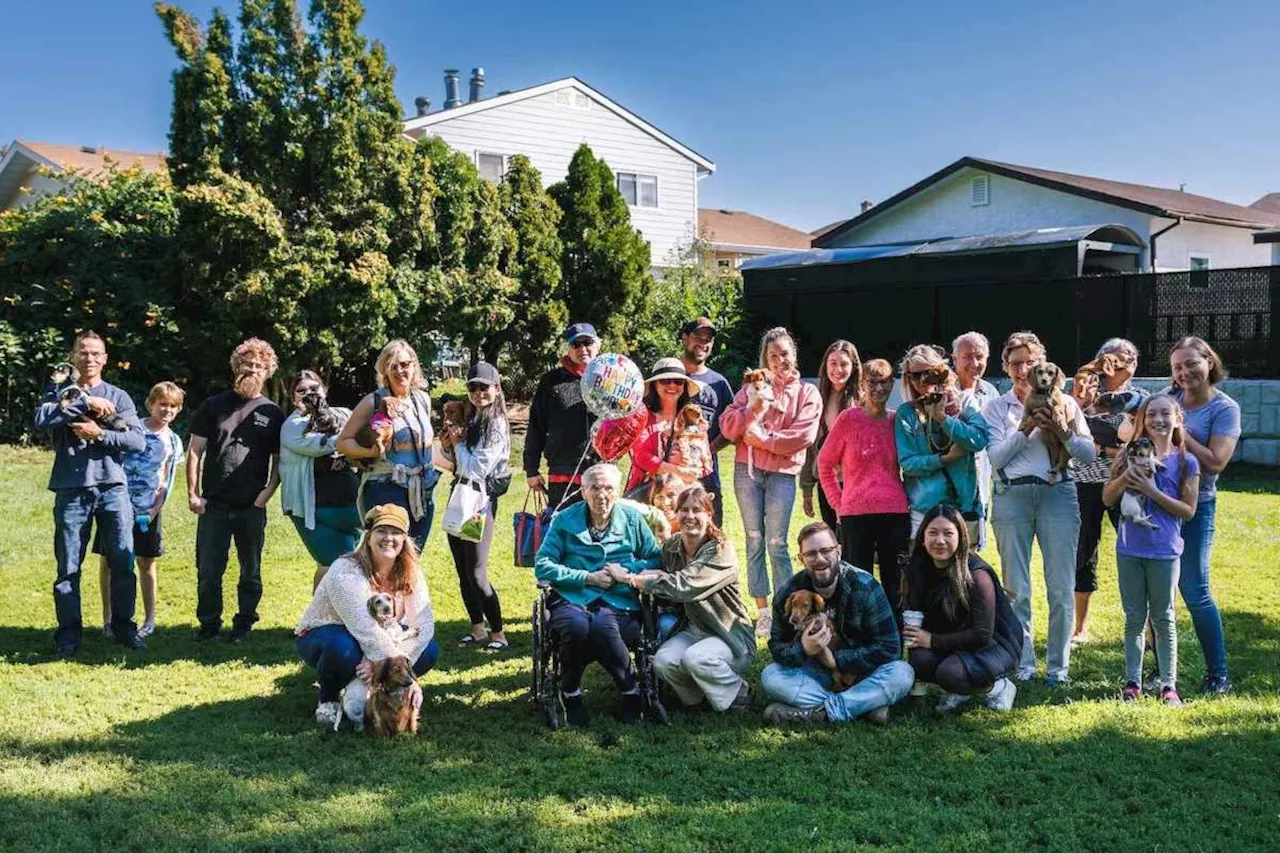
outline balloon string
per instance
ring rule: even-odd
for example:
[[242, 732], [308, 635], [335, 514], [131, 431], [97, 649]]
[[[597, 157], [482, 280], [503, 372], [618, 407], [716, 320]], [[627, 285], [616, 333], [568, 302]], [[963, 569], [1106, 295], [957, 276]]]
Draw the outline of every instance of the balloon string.
[[[589, 440], [583, 453], [577, 463], [573, 474], [570, 479], [570, 483], [560, 501], [552, 511], [552, 515], [558, 512], [563, 505], [575, 494], [574, 487], [583, 463], [592, 451], [591, 441]], [[592, 424], [591, 429], [590, 438], [594, 439], [600, 428], [601, 421], [597, 421]], [[580, 484], [577, 488], [577, 492], [581, 491]]]

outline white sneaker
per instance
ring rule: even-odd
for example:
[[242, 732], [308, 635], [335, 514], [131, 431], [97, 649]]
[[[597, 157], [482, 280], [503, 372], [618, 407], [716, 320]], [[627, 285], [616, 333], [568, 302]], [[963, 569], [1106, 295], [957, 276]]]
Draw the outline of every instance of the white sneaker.
[[315, 720], [318, 726], [329, 728], [336, 730], [341, 723], [342, 715], [341, 705], [337, 702], [320, 702], [317, 706], [315, 713]]
[[755, 625], [755, 637], [762, 638], [768, 639], [771, 635], [772, 627], [772, 616], [770, 610], [759, 611], [759, 615]]
[[364, 714], [369, 689], [359, 677], [352, 679], [343, 692], [342, 708], [345, 715], [351, 722], [356, 731], [364, 730]]
[[1036, 671], [1034, 667], [1025, 667], [1019, 669], [1016, 674], [1015, 677], [1017, 681], [1026, 682], [1032, 680], [1036, 677]]
[[1007, 678], [999, 678], [991, 689], [983, 698], [983, 705], [989, 709], [1004, 712], [1012, 709], [1017, 690], [1016, 685]]
[[137, 629], [137, 636], [140, 638], [144, 638], [151, 635], [155, 630], [155, 626], [154, 622], [145, 622]]
[[962, 694], [946, 693], [944, 692], [936, 707], [936, 711], [940, 714], [953, 714], [958, 712], [970, 699], [970, 695]]

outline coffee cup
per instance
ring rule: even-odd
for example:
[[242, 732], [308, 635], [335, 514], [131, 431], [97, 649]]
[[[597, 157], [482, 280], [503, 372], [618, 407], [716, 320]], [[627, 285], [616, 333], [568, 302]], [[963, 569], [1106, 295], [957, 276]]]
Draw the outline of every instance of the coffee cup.
[[[918, 628], [922, 627], [924, 614], [920, 611], [912, 610], [905, 610], [902, 615], [904, 626], [912, 626]], [[915, 645], [909, 641], [904, 644], [909, 648]]]

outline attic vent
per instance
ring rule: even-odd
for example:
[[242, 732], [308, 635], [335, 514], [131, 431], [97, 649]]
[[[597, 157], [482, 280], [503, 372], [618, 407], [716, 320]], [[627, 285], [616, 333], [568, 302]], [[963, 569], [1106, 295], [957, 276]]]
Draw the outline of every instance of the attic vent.
[[583, 93], [567, 89], [563, 89], [556, 92], [554, 96], [555, 101], [558, 105], [582, 111], [588, 111], [591, 107], [591, 100]]
[[97, 147], [93, 146], [81, 146], [80, 149], [81, 152], [91, 154], [97, 154], [101, 152]]
[[989, 176], [985, 175], [981, 175], [972, 179], [971, 184], [971, 206], [984, 206], [989, 204]]

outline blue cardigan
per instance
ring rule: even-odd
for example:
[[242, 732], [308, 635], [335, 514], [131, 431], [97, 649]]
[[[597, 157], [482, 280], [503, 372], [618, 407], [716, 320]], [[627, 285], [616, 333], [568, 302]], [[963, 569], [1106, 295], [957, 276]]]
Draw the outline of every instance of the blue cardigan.
[[939, 431], [970, 452], [946, 466], [957, 495], [953, 496], [942, 470], [941, 455], [931, 448], [925, 422], [915, 407], [906, 401], [898, 407], [895, 422], [895, 435], [898, 458], [911, 509], [923, 514], [941, 503], [956, 505], [963, 512], [984, 513], [979, 494], [974, 454], [985, 449], [988, 442], [988, 426], [974, 398], [970, 396], [963, 399], [959, 417], [948, 416], [941, 425], [929, 425], [937, 438]]
[[648, 525], [637, 511], [617, 503], [612, 510], [609, 527], [602, 541], [594, 543], [588, 530], [589, 515], [586, 503], [578, 502], [555, 515], [537, 553], [534, 573], [539, 580], [548, 582], [568, 602], [585, 607], [599, 599], [617, 610], [634, 611], [638, 609], [637, 596], [630, 586], [618, 584], [606, 588], [586, 585], [586, 577], [589, 572], [599, 570], [607, 563], [618, 563], [632, 573], [661, 568], [661, 548]]

